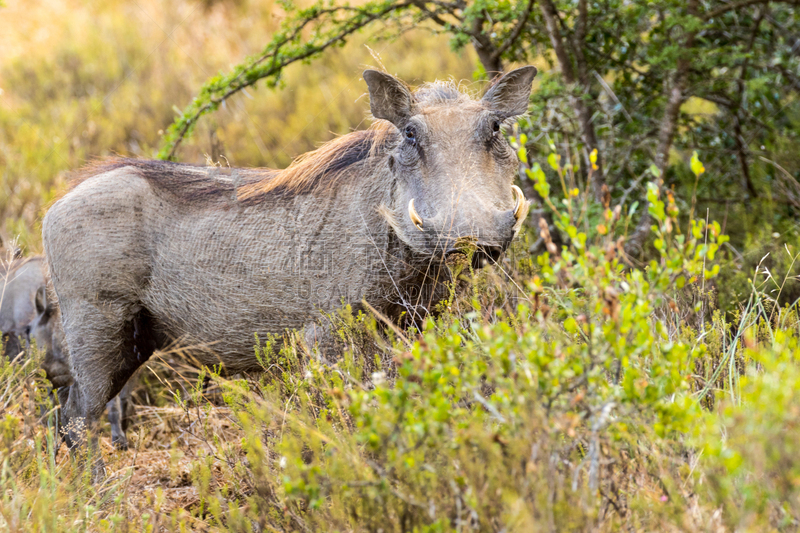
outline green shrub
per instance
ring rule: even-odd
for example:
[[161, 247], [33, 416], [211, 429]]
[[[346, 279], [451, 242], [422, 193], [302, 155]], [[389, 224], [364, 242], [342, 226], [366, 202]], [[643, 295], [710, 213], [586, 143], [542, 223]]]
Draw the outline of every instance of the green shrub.
[[737, 383], [736, 390], [726, 395], [713, 417], [707, 417], [707, 425], [703, 432], [700, 446], [706, 457], [706, 465], [700, 477], [713, 502], [723, 510], [722, 517], [730, 530], [796, 530], [800, 521], [800, 460], [797, 453], [797, 444], [800, 440], [800, 324], [796, 310], [779, 312], [773, 316], [775, 326], [770, 328], [770, 322], [763, 322], [746, 330], [740, 349], [747, 361], [746, 370]]

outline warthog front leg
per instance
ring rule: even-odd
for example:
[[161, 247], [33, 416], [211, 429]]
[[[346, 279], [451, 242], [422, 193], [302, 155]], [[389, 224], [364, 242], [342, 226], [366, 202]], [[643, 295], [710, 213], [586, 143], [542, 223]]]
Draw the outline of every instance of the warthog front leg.
[[119, 450], [128, 450], [128, 442], [126, 436], [126, 431], [130, 421], [131, 399], [131, 379], [125, 385], [119, 395], [109, 401], [106, 407], [111, 428], [113, 446]]
[[[72, 302], [70, 306], [62, 305], [63, 322], [70, 353], [71, 371], [74, 381], [69, 388], [68, 397], [62, 404], [62, 432], [70, 449], [75, 452], [87, 443], [87, 430], [89, 434], [88, 451], [94, 480], [104, 476], [104, 465], [97, 446], [97, 423], [108, 402], [120, 393], [133, 374], [155, 349], [155, 344], [150, 335], [150, 326], [147, 316], [132, 311], [126, 306], [106, 302], [99, 306], [89, 302]], [[111, 415], [112, 428], [121, 429], [122, 409]], [[119, 430], [115, 444], [120, 443], [120, 434], [125, 435]]]
[[[84, 396], [77, 383], [73, 383], [73, 385], [59, 389], [58, 395], [62, 406], [59, 430], [73, 457], [76, 457], [83, 467], [88, 462], [91, 466], [91, 472], [93, 483], [105, 477], [105, 466], [100, 454], [96, 432], [97, 428], [97, 415], [85, 417], [83, 407], [85, 403]], [[86, 447], [87, 439], [90, 446]]]
[[[133, 413], [133, 407], [131, 399], [131, 382], [129, 381], [118, 396], [109, 401], [106, 406], [112, 434], [112, 445], [118, 450], [128, 450], [128, 445], [126, 435]], [[62, 436], [61, 411], [59, 407], [50, 412], [50, 406], [65, 405], [69, 394], [69, 386], [65, 386], [58, 389], [51, 388], [48, 393], [49, 402], [45, 402], [39, 406], [40, 423], [44, 425], [55, 429], [55, 435], [66, 438], [66, 431]]]

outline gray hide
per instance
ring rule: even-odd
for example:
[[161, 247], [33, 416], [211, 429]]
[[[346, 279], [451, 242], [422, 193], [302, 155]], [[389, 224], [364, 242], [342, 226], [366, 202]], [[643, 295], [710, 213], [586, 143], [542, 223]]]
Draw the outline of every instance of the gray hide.
[[[107, 401], [119, 392], [133, 372], [159, 347], [169, 342], [180, 343], [198, 364], [222, 364], [228, 373], [260, 369], [253, 349], [254, 335], [280, 334], [289, 329], [304, 330], [308, 343], [327, 350], [332, 336], [322, 317], [348, 304], [359, 310], [363, 300], [392, 319], [418, 320], [446, 296], [450, 274], [445, 265], [446, 255], [474, 249], [476, 266], [497, 259], [518, 232], [529, 204], [511, 190], [519, 162], [501, 130], [526, 111], [535, 69], [526, 66], [502, 77], [477, 101], [446, 82], [426, 85], [412, 93], [403, 83], [385, 73], [365, 71], [372, 113], [377, 120], [370, 130], [350, 133], [301, 158], [286, 170], [207, 168], [161, 162], [117, 160], [88, 169], [75, 187], [52, 206], [43, 220], [43, 238], [54, 287], [60, 304], [74, 379], [64, 411], [66, 417], [81, 417], [71, 428], [91, 427]], [[82, 429], [67, 435], [69, 446], [83, 442]]]

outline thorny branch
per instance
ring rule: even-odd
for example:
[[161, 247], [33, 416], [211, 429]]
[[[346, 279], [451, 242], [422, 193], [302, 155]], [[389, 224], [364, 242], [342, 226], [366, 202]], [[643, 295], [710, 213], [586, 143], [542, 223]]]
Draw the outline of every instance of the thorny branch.
[[[316, 56], [332, 46], [345, 42], [348, 37], [390, 13], [404, 10], [412, 4], [405, 2], [379, 2], [356, 8], [345, 6], [323, 9], [317, 7], [302, 11], [299, 17], [286, 23], [285, 33], [281, 32], [265, 49], [261, 56], [245, 65], [237, 68], [234, 73], [227, 76], [214, 78], [202, 87], [198, 96], [169, 128], [165, 135], [159, 158], [172, 160], [179, 145], [191, 131], [201, 116], [215, 109], [229, 97], [265, 78], [269, 78], [268, 85], [276, 85], [284, 68], [291, 64]], [[333, 24], [333, 29], [304, 43], [297, 44], [296, 48], [285, 52], [283, 47], [301, 40], [302, 32], [312, 24], [317, 24], [317, 31], [327, 22]], [[329, 20], [342, 12], [352, 15], [343, 21]], [[269, 65], [264, 65], [269, 59]]]
[[[422, 20], [430, 20], [449, 31], [469, 35], [487, 74], [496, 75], [503, 71], [502, 57], [519, 39], [532, 10], [534, 1], [529, 0], [514, 27], [502, 43], [497, 44], [483, 26], [490, 19], [483, 11], [469, 24], [459, 26], [448, 21], [445, 17], [464, 24], [464, 18], [460, 14], [467, 6], [462, 2], [453, 2], [416, 0], [388, 1], [371, 2], [361, 7], [341, 6], [323, 8], [318, 5], [302, 11], [298, 15], [284, 23], [283, 29], [265, 48], [261, 55], [236, 68], [230, 75], [214, 78], [201, 88], [199, 94], [168, 129], [164, 137], [159, 155], [163, 159], [173, 159], [179, 146], [204, 114], [215, 110], [231, 96], [263, 79], [272, 87], [277, 84], [285, 68], [291, 64], [318, 56], [328, 48], [345, 42], [352, 35], [376, 21], [383, 20], [389, 15], [416, 8], [418, 16], [405, 24], [412, 26]], [[314, 32], [312, 37], [303, 43], [303, 34], [310, 30]], [[429, 3], [436, 7], [430, 10]]]

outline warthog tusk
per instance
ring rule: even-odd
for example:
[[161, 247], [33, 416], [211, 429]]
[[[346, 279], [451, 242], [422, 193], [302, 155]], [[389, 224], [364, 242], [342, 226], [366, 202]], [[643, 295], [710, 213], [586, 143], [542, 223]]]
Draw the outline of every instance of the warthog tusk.
[[408, 206], [408, 209], [411, 220], [417, 228], [421, 231], [423, 231], [423, 221], [422, 219], [415, 209], [414, 204], [415, 199], [411, 199]]
[[522, 190], [516, 185], [512, 185], [512, 192], [515, 198], [514, 215], [515, 219], [519, 219], [521, 214], [523, 210], [524, 203], [526, 199]]

